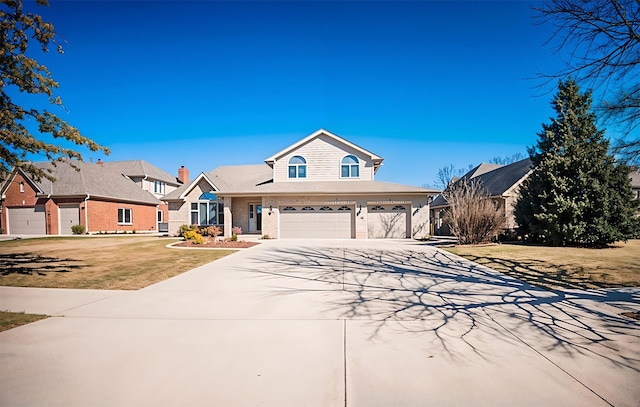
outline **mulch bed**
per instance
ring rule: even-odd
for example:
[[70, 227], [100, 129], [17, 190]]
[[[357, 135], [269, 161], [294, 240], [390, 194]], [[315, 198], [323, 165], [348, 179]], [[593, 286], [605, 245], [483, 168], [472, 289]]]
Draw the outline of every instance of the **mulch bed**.
[[256, 242], [238, 241], [221, 241], [205, 240], [205, 243], [201, 244], [196, 244], [191, 241], [184, 241], [174, 244], [173, 246], [181, 247], [204, 248], [221, 248], [236, 249], [247, 248], [260, 244]]

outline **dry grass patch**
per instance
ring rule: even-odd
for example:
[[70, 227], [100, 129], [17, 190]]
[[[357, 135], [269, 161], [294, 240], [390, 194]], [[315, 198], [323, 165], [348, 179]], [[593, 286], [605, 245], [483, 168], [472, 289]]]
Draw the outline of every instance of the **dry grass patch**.
[[640, 287], [640, 240], [631, 240], [626, 243], [619, 243], [603, 249], [568, 248], [535, 246], [516, 244], [501, 244], [481, 246], [457, 246], [446, 250], [480, 264], [538, 286], [550, 289], [582, 289], [605, 288], [629, 286]]
[[23, 325], [43, 319], [48, 317], [44, 315], [30, 314], [10, 312], [0, 311], [0, 332], [4, 331]]
[[233, 253], [233, 250], [180, 250], [167, 248], [166, 245], [174, 240], [150, 236], [127, 236], [85, 237], [60, 237], [4, 241], [0, 242], [0, 285], [28, 287], [99, 289], [118, 289], [133, 290], [145, 287]]

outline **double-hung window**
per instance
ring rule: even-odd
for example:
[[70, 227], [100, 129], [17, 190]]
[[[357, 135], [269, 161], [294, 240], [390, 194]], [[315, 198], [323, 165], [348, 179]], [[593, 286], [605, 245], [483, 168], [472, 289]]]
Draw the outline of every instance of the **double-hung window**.
[[132, 223], [132, 209], [130, 208], [118, 208], [118, 224], [123, 225], [131, 225]]
[[154, 183], [154, 193], [164, 195], [166, 192], [166, 183], [162, 181], [155, 180]]
[[306, 178], [306, 161], [303, 157], [299, 156], [294, 156], [289, 160], [288, 173], [288, 178]]

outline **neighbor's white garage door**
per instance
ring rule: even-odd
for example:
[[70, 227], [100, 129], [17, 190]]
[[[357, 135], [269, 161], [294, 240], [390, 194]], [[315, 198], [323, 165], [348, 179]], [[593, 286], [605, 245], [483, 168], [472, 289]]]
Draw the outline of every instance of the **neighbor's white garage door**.
[[280, 238], [341, 238], [348, 239], [353, 237], [353, 211], [351, 207], [345, 206], [311, 206], [299, 207], [288, 206], [280, 208]]
[[392, 205], [386, 206], [376, 205], [368, 207], [368, 216], [367, 220], [368, 234], [368, 238], [387, 238], [392, 239], [407, 238], [407, 219], [408, 213], [405, 205]]
[[44, 206], [40, 206], [33, 208], [7, 208], [9, 233], [14, 235], [21, 234], [46, 234], [45, 217], [45, 213]]
[[70, 205], [68, 206], [60, 206], [59, 208], [60, 230], [60, 234], [65, 235], [71, 235], [72, 233], [71, 226], [80, 224], [79, 205]]

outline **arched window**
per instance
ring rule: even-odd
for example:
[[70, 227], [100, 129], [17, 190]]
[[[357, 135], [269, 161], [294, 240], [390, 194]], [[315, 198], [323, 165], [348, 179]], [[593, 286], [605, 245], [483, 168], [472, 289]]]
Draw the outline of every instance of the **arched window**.
[[385, 209], [385, 208], [379, 205], [378, 205], [371, 207], [371, 211], [384, 211]]
[[403, 206], [401, 205], [397, 205], [392, 208], [393, 211], [403, 211], [407, 209]]
[[299, 156], [295, 156], [289, 159], [288, 174], [288, 178], [306, 178], [306, 161], [303, 157]]
[[218, 198], [217, 195], [212, 192], [206, 192], [199, 196], [198, 202], [192, 202], [190, 214], [191, 216], [191, 224], [198, 225], [224, 225], [224, 205], [223, 200]]
[[356, 157], [352, 155], [348, 155], [342, 159], [341, 164], [341, 178], [359, 178], [359, 161]]

